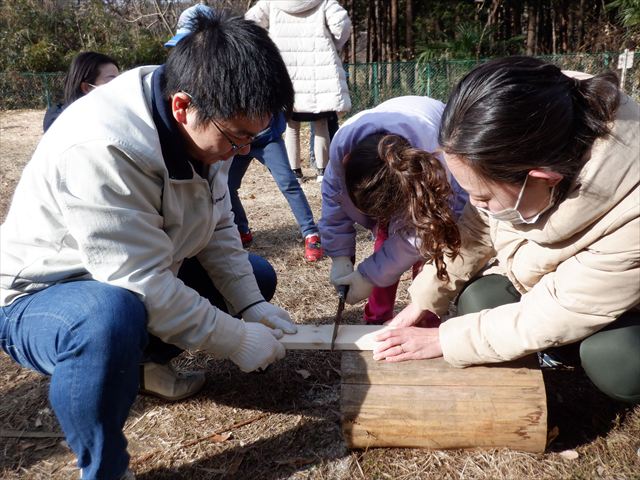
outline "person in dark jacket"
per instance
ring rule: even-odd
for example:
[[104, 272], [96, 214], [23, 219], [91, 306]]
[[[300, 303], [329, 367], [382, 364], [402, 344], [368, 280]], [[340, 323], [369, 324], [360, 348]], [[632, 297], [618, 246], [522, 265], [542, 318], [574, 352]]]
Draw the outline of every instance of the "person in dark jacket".
[[69, 105], [89, 92], [99, 86], [107, 83], [115, 78], [119, 75], [119, 65], [114, 59], [108, 56], [97, 52], [89, 51], [79, 53], [73, 60], [65, 79], [64, 94], [64, 101], [49, 107], [45, 114], [43, 122], [43, 131], [46, 132], [52, 124], [65, 109]]

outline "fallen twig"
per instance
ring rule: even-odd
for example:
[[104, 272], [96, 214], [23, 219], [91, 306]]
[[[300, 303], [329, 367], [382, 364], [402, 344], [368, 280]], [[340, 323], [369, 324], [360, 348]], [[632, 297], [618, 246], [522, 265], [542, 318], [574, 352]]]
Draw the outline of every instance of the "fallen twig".
[[[237, 422], [228, 427], [222, 428], [210, 434], [190, 441], [182, 442], [177, 445], [177, 448], [186, 448], [208, 440], [221, 441], [221, 440], [215, 438], [226, 432], [245, 426], [268, 416], [269, 414], [264, 413], [249, 419]], [[158, 449], [153, 451], [131, 460], [132, 465], [143, 462], [164, 451], [163, 449]], [[229, 437], [225, 437], [222, 441], [226, 440]]]
[[63, 438], [66, 436], [60, 432], [45, 432], [35, 431], [13, 430], [6, 430], [2, 429], [4, 430], [0, 430], [0, 438]]

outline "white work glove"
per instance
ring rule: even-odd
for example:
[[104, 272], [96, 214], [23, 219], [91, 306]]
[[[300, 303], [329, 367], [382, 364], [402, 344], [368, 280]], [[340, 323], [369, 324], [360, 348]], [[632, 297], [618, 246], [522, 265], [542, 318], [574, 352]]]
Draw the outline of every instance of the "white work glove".
[[354, 269], [353, 263], [349, 257], [345, 256], [340, 256], [336, 257], [332, 257], [332, 261], [330, 275], [330, 283], [336, 287], [340, 285], [340, 283], [337, 283], [337, 279], [344, 277], [352, 273]]
[[259, 323], [245, 323], [245, 333], [236, 351], [229, 356], [229, 359], [235, 363], [243, 372], [250, 372], [259, 369], [264, 369], [276, 360], [282, 359], [285, 355], [286, 351], [282, 343], [277, 339], [283, 336], [282, 330], [276, 329], [271, 329]]
[[349, 289], [345, 299], [348, 304], [352, 305], [358, 303], [358, 302], [367, 298], [371, 295], [374, 285], [356, 270], [349, 275], [336, 279], [337, 285], [348, 285]]
[[247, 322], [261, 323], [270, 328], [279, 329], [288, 334], [293, 334], [297, 332], [297, 327], [293, 324], [289, 313], [283, 309], [270, 303], [265, 301], [257, 304], [249, 308], [244, 312], [242, 314], [243, 319]]

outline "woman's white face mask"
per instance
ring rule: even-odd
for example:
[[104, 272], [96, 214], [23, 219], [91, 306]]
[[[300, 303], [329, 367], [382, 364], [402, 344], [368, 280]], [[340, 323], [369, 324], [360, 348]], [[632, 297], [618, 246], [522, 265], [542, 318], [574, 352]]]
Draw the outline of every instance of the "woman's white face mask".
[[527, 176], [519, 193], [516, 203], [513, 207], [502, 210], [498, 212], [493, 212], [487, 209], [479, 207], [475, 207], [479, 210], [495, 220], [508, 222], [514, 225], [521, 224], [534, 224], [539, 219], [541, 215], [552, 207], [555, 201], [555, 184], [551, 189], [548, 203], [542, 210], [532, 217], [525, 219], [518, 210], [521, 201], [526, 187], [529, 176]]

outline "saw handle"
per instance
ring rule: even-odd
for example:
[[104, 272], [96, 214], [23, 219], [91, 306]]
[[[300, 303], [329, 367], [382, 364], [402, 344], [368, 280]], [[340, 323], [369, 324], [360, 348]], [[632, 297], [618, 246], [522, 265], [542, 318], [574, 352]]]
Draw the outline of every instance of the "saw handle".
[[338, 294], [339, 299], [344, 300], [345, 300], [349, 289], [349, 285], [340, 285], [336, 287]]

